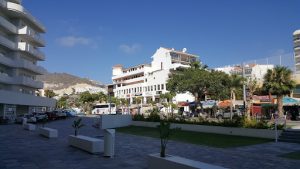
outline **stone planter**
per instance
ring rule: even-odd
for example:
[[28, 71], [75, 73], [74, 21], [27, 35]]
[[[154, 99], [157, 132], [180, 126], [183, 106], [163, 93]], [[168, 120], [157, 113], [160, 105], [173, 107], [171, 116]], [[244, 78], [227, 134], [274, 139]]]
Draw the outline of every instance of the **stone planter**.
[[39, 134], [45, 137], [50, 138], [54, 138], [58, 137], [58, 131], [55, 129], [45, 127], [41, 127], [40, 129], [39, 127]]
[[25, 130], [34, 131], [36, 129], [36, 125], [28, 123], [27, 123], [23, 125], [23, 127]]
[[98, 139], [86, 136], [80, 135], [74, 136], [76, 135], [69, 135], [68, 140], [70, 145], [77, 148], [81, 149], [93, 154], [103, 152], [104, 150], [104, 143], [102, 139]]
[[205, 163], [188, 159], [176, 156], [168, 155], [165, 156], [167, 157], [162, 158], [159, 153], [155, 154], [152, 154], [148, 155], [148, 168], [151, 169], [169, 169], [167, 168], [174, 169], [226, 169], [226, 168], [218, 166]]

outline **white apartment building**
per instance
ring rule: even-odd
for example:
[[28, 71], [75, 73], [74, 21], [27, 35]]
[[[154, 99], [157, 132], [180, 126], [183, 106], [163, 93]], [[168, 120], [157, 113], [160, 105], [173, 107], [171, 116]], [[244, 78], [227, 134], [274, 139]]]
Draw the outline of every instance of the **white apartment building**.
[[[247, 79], [248, 78], [256, 79], [259, 84], [262, 85], [264, 78], [265, 74], [266, 74], [268, 69], [273, 69], [274, 67], [274, 65], [266, 64], [265, 65], [261, 64], [248, 64], [244, 65], [244, 75]], [[215, 70], [222, 71], [228, 74], [233, 75], [231, 74], [243, 75], [243, 67], [239, 65], [235, 66], [229, 66], [217, 68], [215, 68]]]
[[45, 61], [45, 55], [38, 49], [45, 46], [45, 42], [40, 35], [41, 33], [45, 33], [45, 27], [24, 8], [21, 4], [21, 0], [0, 0], [0, 117], [14, 119], [16, 115], [31, 112], [44, 110], [44, 109], [55, 106], [55, 100], [43, 97], [38, 97], [36, 91], [39, 89], [43, 88], [43, 83], [35, 80], [36, 76], [44, 73], [45, 69], [37, 65], [37, 61]]
[[293, 35], [294, 45], [294, 51], [295, 63], [296, 73], [299, 74], [300, 72], [300, 29], [295, 31], [294, 31]]
[[[121, 65], [117, 65], [113, 67], [112, 74], [113, 74], [112, 78], [114, 89], [113, 89], [115, 97], [128, 99], [132, 104], [134, 97], [142, 97], [143, 103], [149, 102], [150, 100], [155, 101], [159, 101], [159, 95], [168, 92], [166, 88], [166, 84], [169, 77], [172, 71], [180, 67], [184, 67], [185, 68], [189, 67], [190, 63], [198, 60], [198, 56], [192, 54], [186, 53], [185, 47], [182, 51], [161, 47], [153, 54], [151, 64], [142, 64], [127, 68], [125, 68]], [[178, 94], [173, 98], [173, 102], [190, 101], [194, 101], [194, 97], [188, 93], [181, 93], [183, 94]]]

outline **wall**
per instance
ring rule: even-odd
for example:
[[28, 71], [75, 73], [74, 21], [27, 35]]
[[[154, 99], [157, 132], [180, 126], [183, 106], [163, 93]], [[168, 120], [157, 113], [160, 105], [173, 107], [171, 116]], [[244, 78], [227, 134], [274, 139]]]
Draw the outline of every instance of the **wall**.
[[[211, 126], [202, 125], [184, 124], [179, 124], [173, 123], [172, 122], [171, 127], [179, 127], [183, 130], [188, 131], [202, 132], [207, 133], [211, 133], [229, 135], [243, 136], [250, 137], [266, 138], [271, 139], [275, 139], [275, 132], [274, 130], [264, 129], [253, 129], [245, 128], [231, 127]], [[138, 121], [134, 121], [133, 120], [132, 125], [136, 126], [151, 127], [155, 127], [160, 124], [157, 122], [148, 122]], [[282, 130], [278, 130], [278, 135], [282, 134]]]

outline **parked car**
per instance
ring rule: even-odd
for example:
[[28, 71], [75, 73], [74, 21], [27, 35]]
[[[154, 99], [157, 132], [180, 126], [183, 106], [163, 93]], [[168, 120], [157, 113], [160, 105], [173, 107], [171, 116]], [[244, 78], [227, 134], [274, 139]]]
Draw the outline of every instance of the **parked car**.
[[23, 123], [23, 119], [26, 118], [28, 123], [36, 123], [37, 122], [37, 118], [32, 114], [23, 114], [25, 115], [21, 115], [17, 116], [15, 120], [16, 120], [16, 123]]
[[45, 120], [45, 119], [48, 120], [48, 115], [45, 113], [33, 113], [33, 115], [36, 119], [37, 123], [38, 122]]
[[67, 114], [65, 115], [68, 117], [75, 117], [77, 113], [77, 112], [72, 109], [66, 109], [62, 111]]
[[46, 112], [47, 116], [48, 116], [48, 120], [54, 120], [58, 119], [58, 117], [56, 113], [54, 112]]
[[[230, 117], [230, 111], [226, 111], [221, 110], [217, 111], [216, 116], [216, 118], [219, 120], [225, 119], [229, 119]], [[236, 109], [232, 111], [232, 117], [237, 116], [242, 116], [242, 112], [238, 109]]]
[[58, 119], [65, 119], [67, 116], [68, 115], [64, 112], [60, 110], [56, 110], [54, 111], [53, 111], [57, 116]]

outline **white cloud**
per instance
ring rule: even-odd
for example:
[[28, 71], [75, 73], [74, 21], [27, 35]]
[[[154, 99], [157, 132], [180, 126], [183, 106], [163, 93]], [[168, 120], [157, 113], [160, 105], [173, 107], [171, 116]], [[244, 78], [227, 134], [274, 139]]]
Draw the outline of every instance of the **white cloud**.
[[[93, 40], [89, 38], [76, 36], [64, 36], [66, 37], [62, 37], [58, 39], [57, 40], [60, 45], [66, 47], [73, 47], [77, 45], [85, 45], [83, 46], [89, 45], [93, 43]], [[94, 43], [93, 45], [95, 45]]]
[[140, 45], [136, 43], [131, 45], [124, 44], [120, 45], [119, 48], [121, 51], [127, 54], [132, 54], [137, 52], [137, 51], [141, 49], [141, 45]]

